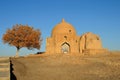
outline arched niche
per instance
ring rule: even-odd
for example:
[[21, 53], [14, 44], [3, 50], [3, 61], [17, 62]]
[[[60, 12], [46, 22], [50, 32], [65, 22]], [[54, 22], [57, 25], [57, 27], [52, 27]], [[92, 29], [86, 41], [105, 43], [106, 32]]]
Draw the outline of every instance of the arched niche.
[[64, 42], [61, 46], [61, 52], [64, 53], [69, 53], [70, 51], [70, 45], [66, 42]]

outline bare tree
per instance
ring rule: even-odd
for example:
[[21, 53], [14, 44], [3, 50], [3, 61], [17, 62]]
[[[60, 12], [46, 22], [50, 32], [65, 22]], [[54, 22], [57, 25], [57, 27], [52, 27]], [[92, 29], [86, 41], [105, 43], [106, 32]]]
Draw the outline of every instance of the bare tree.
[[15, 46], [17, 49], [16, 56], [18, 56], [18, 53], [21, 48], [25, 47], [29, 49], [34, 49], [32, 48], [40, 49], [42, 39], [41, 38], [41, 33], [39, 29], [35, 30], [34, 28], [27, 25], [23, 25], [19, 24], [21, 25], [16, 24], [16, 25], [11, 28], [13, 29], [8, 29], [5, 34], [4, 34], [2, 39], [3, 41], [3, 43], [7, 43], [11, 46]]

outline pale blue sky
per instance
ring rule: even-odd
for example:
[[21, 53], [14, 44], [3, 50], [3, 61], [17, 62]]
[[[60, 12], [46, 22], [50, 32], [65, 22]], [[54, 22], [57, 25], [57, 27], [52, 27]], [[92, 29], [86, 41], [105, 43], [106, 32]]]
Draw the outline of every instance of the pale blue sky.
[[35, 53], [38, 51], [45, 51], [45, 45], [46, 37], [50, 37], [51, 33], [53, 27], [60, 22], [63, 17], [66, 21], [74, 26], [76, 30], [78, 35], [80, 35], [86, 32], [92, 32], [99, 35], [101, 38], [103, 45], [103, 47], [107, 48], [110, 50], [120, 50], [120, 0], [0, 0], [0, 56], [10, 56], [15, 55], [17, 49], [6, 44], [5, 46], [2, 42], [2, 36], [8, 28], [12, 28], [13, 25], [18, 24], [27, 24], [34, 27], [36, 29], [40, 29], [42, 33], [43, 42], [42, 43], [41, 48], [40, 50], [36, 50], [36, 49], [32, 51], [25, 48], [21, 49], [20, 51], [20, 55], [27, 55], [31, 53]]

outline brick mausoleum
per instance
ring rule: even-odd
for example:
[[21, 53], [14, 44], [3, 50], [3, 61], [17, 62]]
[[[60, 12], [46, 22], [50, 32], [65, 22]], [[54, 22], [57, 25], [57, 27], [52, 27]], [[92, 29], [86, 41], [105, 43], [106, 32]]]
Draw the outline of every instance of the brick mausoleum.
[[47, 38], [46, 41], [46, 53], [53, 54], [60, 54], [65, 53], [65, 54], [69, 53], [67, 54], [76, 53], [80, 54], [89, 53], [102, 53], [106, 51], [107, 50], [102, 48], [102, 44], [99, 36], [90, 32], [88, 32], [80, 36], [79, 37], [76, 33], [76, 31], [72, 25], [68, 23], [63, 19], [62, 18], [62, 22], [61, 22], [54, 27], [51, 34], [51, 37]]

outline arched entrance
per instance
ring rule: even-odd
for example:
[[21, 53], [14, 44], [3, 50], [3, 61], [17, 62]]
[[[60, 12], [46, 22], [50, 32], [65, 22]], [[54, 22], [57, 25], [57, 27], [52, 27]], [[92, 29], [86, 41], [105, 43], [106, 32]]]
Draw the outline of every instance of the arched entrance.
[[70, 45], [69, 44], [65, 42], [65, 44], [64, 42], [61, 46], [61, 49], [62, 53], [69, 53], [70, 51]]

